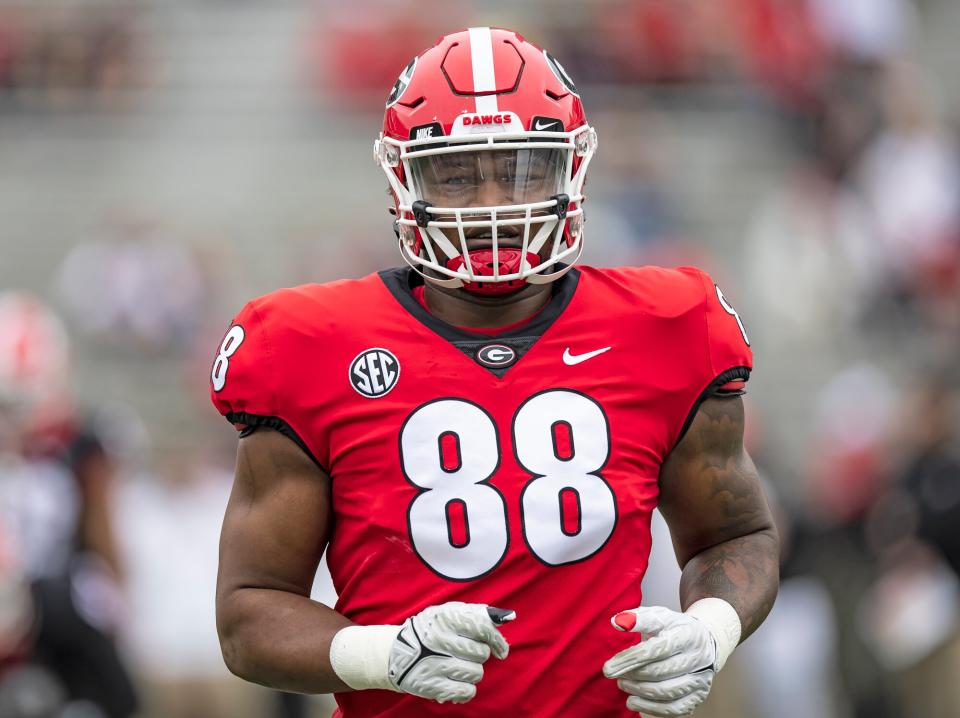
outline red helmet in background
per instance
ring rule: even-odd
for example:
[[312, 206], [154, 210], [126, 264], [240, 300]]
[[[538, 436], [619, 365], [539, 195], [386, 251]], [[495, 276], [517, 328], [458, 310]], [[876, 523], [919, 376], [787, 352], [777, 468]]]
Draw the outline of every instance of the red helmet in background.
[[[395, 202], [400, 250], [406, 262], [427, 279], [446, 287], [460, 287], [482, 294], [499, 294], [522, 287], [525, 282], [541, 284], [560, 278], [581, 255], [583, 238], [582, 185], [597, 144], [596, 133], [587, 123], [578, 91], [560, 64], [546, 52], [509, 30], [481, 27], [447, 35], [407, 65], [389, 94], [382, 132], [374, 147], [376, 161], [385, 171]], [[494, 186], [497, 202], [488, 201]]]
[[0, 411], [13, 413], [22, 424], [39, 421], [42, 415], [65, 411], [69, 392], [70, 352], [67, 330], [59, 317], [38, 299], [28, 294], [15, 291], [0, 292]]

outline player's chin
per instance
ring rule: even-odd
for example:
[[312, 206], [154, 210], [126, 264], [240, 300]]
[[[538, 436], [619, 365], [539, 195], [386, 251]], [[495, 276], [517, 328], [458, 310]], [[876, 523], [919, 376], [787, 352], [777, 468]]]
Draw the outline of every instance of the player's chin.
[[[466, 299], [474, 303], [497, 305], [512, 300], [521, 299], [526, 296], [543, 290], [544, 285], [532, 284], [524, 281], [515, 287], [500, 287], [499, 291], [488, 293], [479, 293], [470, 288], [462, 287], [445, 287], [438, 284], [433, 286], [442, 293]], [[448, 278], [433, 270], [425, 269], [427, 276], [442, 280]]]

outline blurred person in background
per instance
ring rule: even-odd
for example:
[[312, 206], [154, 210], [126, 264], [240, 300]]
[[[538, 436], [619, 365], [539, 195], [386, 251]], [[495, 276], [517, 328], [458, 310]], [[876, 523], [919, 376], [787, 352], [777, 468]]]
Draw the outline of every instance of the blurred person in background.
[[860, 246], [858, 262], [873, 269], [872, 281], [863, 288], [862, 313], [872, 332], [889, 335], [898, 321], [900, 332], [907, 333], [926, 330], [960, 332], [960, 149], [941, 121], [934, 92], [916, 66], [903, 62], [889, 66], [878, 82], [884, 124], [865, 149], [850, 180], [871, 220], [869, 247]]
[[57, 291], [62, 304], [79, 330], [95, 338], [110, 341], [121, 347], [149, 353], [182, 353], [189, 347], [202, 318], [196, 308], [204, 304], [206, 285], [194, 253], [180, 241], [159, 221], [132, 211], [115, 211], [108, 219], [103, 230], [104, 237], [76, 244], [66, 256], [57, 272]]
[[[269, 695], [245, 685], [240, 690], [234, 682], [224, 682], [223, 662], [216, 632], [213, 600], [217, 569], [218, 524], [210, 518], [221, 514], [230, 493], [234, 447], [216, 443], [195, 452], [165, 457], [124, 483], [118, 493], [117, 535], [121, 535], [130, 615], [150, 618], [127, 623], [123, 638], [140, 679], [145, 714], [162, 718], [229, 718], [273, 716], [283, 718], [312, 715], [315, 708], [304, 696], [289, 694]], [[330, 714], [332, 701], [325, 697], [325, 706]]]
[[216, 683], [222, 663], [212, 622], [216, 559], [217, 532], [208, 519], [222, 510], [229, 492], [230, 478], [227, 462], [217, 462], [215, 452], [209, 451], [211, 460], [190, 455], [166, 456], [150, 469], [142, 471], [121, 487], [116, 502], [121, 509], [116, 524], [127, 566], [127, 587], [131, 614], [150, 618], [129, 624], [124, 637], [143, 679], [144, 701], [150, 714], [167, 718], [218, 718], [244, 714], [243, 702], [252, 699], [248, 693], [233, 696]]
[[[0, 715], [12, 718], [34, 718], [21, 715], [27, 712], [17, 708], [26, 698], [28, 702], [35, 692], [23, 678], [29, 670], [27, 662], [34, 624], [36, 617], [28, 579], [16, 554], [18, 549], [4, 523], [0, 520]], [[9, 456], [2, 443], [11, 438], [7, 412], [10, 408], [0, 396], [0, 477], [3, 473], [2, 465], [9, 461]], [[54, 705], [63, 701], [58, 698], [50, 702]]]
[[[746, 653], [766, 682], [754, 695], [765, 716], [772, 715], [777, 700], [790, 702], [782, 715], [793, 715], [803, 708], [817, 715], [907, 718], [954, 718], [960, 700], [953, 677], [960, 662], [960, 583], [949, 567], [956, 561], [960, 495], [960, 464], [955, 416], [958, 406], [954, 380], [937, 371], [899, 387], [876, 365], [863, 363], [847, 367], [826, 382], [818, 398], [814, 444], [817, 448], [807, 475], [805, 502], [789, 504], [779, 520], [785, 548], [781, 597], [764, 634]], [[788, 663], [808, 677], [802, 691], [775, 678]]]
[[786, 576], [806, 579], [811, 601], [822, 595], [828, 597], [832, 611], [836, 676], [842, 687], [838, 711], [848, 710], [856, 718], [895, 718], [905, 715], [878, 655], [862, 629], [861, 615], [863, 600], [884, 569], [881, 554], [870, 540], [868, 526], [871, 510], [891, 480], [889, 443], [899, 394], [886, 373], [874, 364], [863, 362], [845, 368], [826, 380], [817, 397], [809, 463], [804, 469], [804, 497], [793, 520], [791, 548], [784, 571]]
[[873, 233], [872, 216], [851, 182], [865, 150], [882, 126], [882, 102], [871, 81], [873, 73], [843, 65], [833, 68], [820, 87], [816, 106], [793, 129], [801, 151], [782, 179], [754, 203], [746, 238], [745, 262], [757, 315], [753, 323], [775, 350], [793, 351], [789, 347], [828, 348], [838, 335], [859, 321], [869, 289], [878, 283], [879, 252]]
[[917, 377], [918, 386], [910, 392], [900, 433], [902, 462], [899, 484], [914, 501], [916, 514], [914, 519], [918, 536], [937, 549], [942, 558], [960, 579], [960, 469], [960, 421], [960, 382], [953, 370], [934, 370], [925, 377]]
[[26, 659], [57, 683], [65, 701], [89, 704], [95, 716], [126, 718], [135, 712], [137, 704], [132, 684], [114, 643], [114, 634], [122, 612], [121, 580], [123, 575], [113, 531], [112, 504], [113, 464], [102, 444], [73, 407], [70, 394], [70, 364], [68, 338], [61, 321], [38, 300], [24, 293], [0, 292], [0, 399], [6, 407], [0, 479], [0, 520], [10, 535], [33, 591], [36, 619], [26, 651]]
[[893, 678], [906, 714], [923, 718], [952, 718], [960, 707], [960, 687], [955, 678], [960, 667], [960, 467], [960, 393], [954, 368], [932, 368], [910, 380], [898, 407], [898, 422], [891, 429], [891, 442], [896, 451], [893, 479], [874, 503], [866, 524], [866, 536], [880, 560], [881, 573], [862, 602], [860, 626], [868, 643]]

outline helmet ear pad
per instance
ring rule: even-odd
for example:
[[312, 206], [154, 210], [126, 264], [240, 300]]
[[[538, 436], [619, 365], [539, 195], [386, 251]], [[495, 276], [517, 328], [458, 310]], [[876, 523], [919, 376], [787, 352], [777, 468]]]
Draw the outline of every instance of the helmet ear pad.
[[[520, 249], [506, 248], [497, 250], [496, 256], [491, 248], [468, 251], [471, 273], [476, 276], [487, 276], [516, 274], [520, 272], [524, 257]], [[462, 288], [470, 293], [486, 296], [494, 296], [506, 294], [522, 288], [528, 284], [523, 278], [508, 281], [488, 282], [464, 282]], [[461, 255], [447, 261], [446, 266], [453, 271], [459, 271], [466, 263]], [[542, 263], [540, 256], [532, 252], [526, 252], [525, 263], [532, 268]]]
[[422, 230], [419, 228], [412, 228], [415, 237], [411, 252], [416, 256], [420, 256], [424, 246], [424, 239]]
[[[572, 248], [581, 236], [582, 232], [584, 219], [582, 214], [575, 214], [567, 218], [563, 230], [563, 241], [568, 248]], [[575, 210], [579, 207], [579, 203], [571, 202], [570, 209]]]
[[407, 224], [401, 224], [399, 218], [408, 219], [412, 219], [412, 213], [401, 211], [401, 202], [399, 197], [391, 190], [389, 190], [394, 200], [394, 207], [388, 211], [396, 217], [394, 221], [394, 231], [401, 244], [407, 248], [412, 255], [416, 256], [420, 256], [424, 246], [423, 230], [418, 227], [414, 227]]

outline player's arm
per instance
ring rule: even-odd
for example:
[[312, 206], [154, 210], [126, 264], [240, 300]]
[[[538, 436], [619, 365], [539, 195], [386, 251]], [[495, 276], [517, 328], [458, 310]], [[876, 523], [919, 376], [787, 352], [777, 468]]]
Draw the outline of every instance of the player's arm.
[[73, 469], [83, 492], [83, 501], [80, 519], [80, 530], [84, 546], [99, 556], [109, 568], [113, 578], [119, 581], [123, 579], [124, 574], [115, 535], [113, 517], [113, 493], [116, 467], [103, 448], [98, 442], [85, 438], [82, 446], [76, 448]]
[[651, 716], [678, 716], [690, 714], [708, 695], [714, 678], [738, 643], [757, 628], [772, 608], [778, 589], [779, 541], [754, 465], [743, 446], [744, 411], [740, 397], [715, 396], [703, 402], [685, 436], [671, 453], [661, 469], [659, 507], [670, 528], [678, 561], [683, 568], [680, 589], [682, 614], [662, 607], [644, 607], [620, 613], [612, 619], [615, 628], [644, 634], [644, 641], [617, 654], [604, 665], [604, 672], [628, 694], [627, 707]]
[[331, 480], [293, 441], [276, 431], [260, 429], [240, 440], [235, 481], [223, 524], [217, 592], [217, 624], [224, 658], [231, 671], [242, 678], [281, 690], [320, 693], [372, 688], [404, 692], [441, 702], [466, 702], [474, 696], [489, 655], [505, 658], [509, 648], [495, 626], [512, 615], [483, 605], [453, 602], [424, 609], [400, 625], [357, 626], [336, 611], [308, 598], [315, 572], [328, 541], [331, 522]]
[[660, 478], [661, 494], [659, 507], [670, 529], [678, 561], [683, 569], [680, 588], [681, 607], [685, 610], [699, 600], [712, 597], [724, 600], [734, 608], [741, 623], [740, 641], [744, 640], [763, 622], [773, 605], [779, 586], [779, 542], [774, 522], [755, 467], [743, 444], [744, 409], [742, 400], [738, 397], [713, 397], [702, 404], [689, 430], [664, 464]]
[[329, 537], [331, 522], [330, 479], [294, 442], [276, 431], [263, 428], [240, 439], [234, 485], [225, 514], [220, 543], [220, 564], [216, 594], [217, 626], [225, 663], [233, 673], [247, 680], [283, 690], [316, 693], [349, 690], [330, 665], [330, 643], [338, 630], [352, 624], [346, 617], [309, 598], [314, 575]]

